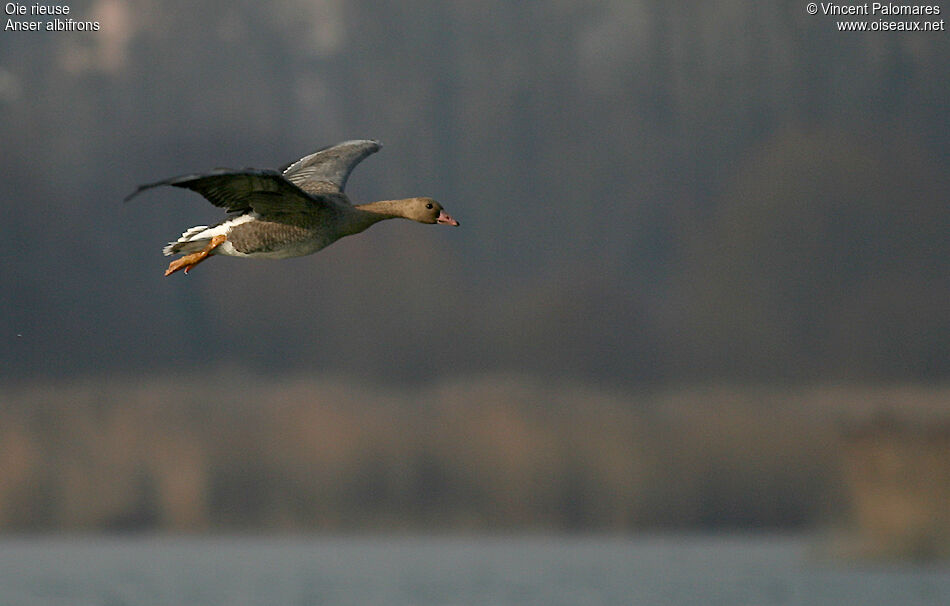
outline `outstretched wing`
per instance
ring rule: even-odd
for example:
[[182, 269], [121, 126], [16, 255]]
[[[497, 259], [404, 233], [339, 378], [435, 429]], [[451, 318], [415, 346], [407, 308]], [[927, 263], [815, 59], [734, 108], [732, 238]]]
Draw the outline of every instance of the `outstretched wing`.
[[374, 140], [351, 140], [319, 150], [294, 162], [283, 171], [284, 178], [311, 194], [342, 192], [349, 176], [355, 166], [366, 157], [380, 149], [381, 144]]
[[126, 201], [145, 190], [160, 186], [167, 185], [189, 189], [200, 194], [214, 205], [226, 209], [230, 212], [247, 212], [252, 210], [262, 215], [277, 215], [287, 213], [312, 212], [315, 208], [327, 204], [327, 200], [320, 196], [311, 196], [283, 177], [279, 172], [271, 170], [249, 169], [238, 170], [226, 169], [217, 169], [206, 173], [183, 175], [148, 184], [143, 185], [127, 197]]

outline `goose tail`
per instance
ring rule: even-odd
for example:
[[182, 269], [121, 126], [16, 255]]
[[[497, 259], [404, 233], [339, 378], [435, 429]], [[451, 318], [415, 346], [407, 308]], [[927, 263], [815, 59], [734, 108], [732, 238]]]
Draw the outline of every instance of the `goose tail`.
[[202, 234], [208, 230], [209, 226], [195, 226], [185, 231], [176, 241], [168, 243], [163, 249], [163, 255], [168, 256], [179, 254], [185, 254], [199, 251], [205, 247], [211, 239], [211, 235], [202, 238]]

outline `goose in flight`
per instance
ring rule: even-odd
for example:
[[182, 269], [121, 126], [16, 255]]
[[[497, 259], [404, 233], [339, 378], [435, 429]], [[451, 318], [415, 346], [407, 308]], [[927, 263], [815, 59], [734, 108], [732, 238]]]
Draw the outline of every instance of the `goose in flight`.
[[169, 264], [166, 277], [182, 269], [186, 273], [211, 255], [278, 259], [308, 255], [316, 252], [345, 236], [360, 233], [381, 220], [403, 218], [429, 224], [460, 225], [435, 200], [425, 197], [388, 200], [358, 205], [351, 204], [343, 189], [352, 170], [360, 161], [380, 149], [380, 142], [372, 140], [352, 140], [319, 150], [296, 161], [282, 171], [249, 168], [241, 170], [219, 169], [200, 174], [189, 174], [142, 185], [127, 197], [126, 202], [146, 189], [168, 185], [196, 191], [214, 205], [225, 209], [232, 215], [217, 225], [192, 227], [163, 249], [165, 256], [184, 254]]

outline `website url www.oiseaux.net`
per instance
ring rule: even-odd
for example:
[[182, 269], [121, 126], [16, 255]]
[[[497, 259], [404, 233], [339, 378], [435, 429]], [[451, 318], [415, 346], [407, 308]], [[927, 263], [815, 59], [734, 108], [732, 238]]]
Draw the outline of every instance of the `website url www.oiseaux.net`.
[[838, 31], [945, 31], [945, 24], [943, 19], [938, 21], [912, 22], [879, 20], [875, 21], [840, 21], [836, 22]]

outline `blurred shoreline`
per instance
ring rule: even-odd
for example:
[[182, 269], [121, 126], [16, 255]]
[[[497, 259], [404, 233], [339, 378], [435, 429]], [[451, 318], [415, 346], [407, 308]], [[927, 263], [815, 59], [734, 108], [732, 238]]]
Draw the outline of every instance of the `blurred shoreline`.
[[[870, 478], [852, 444], [842, 440], [843, 429], [886, 415], [946, 424], [950, 385], [831, 385], [791, 388], [712, 385], [629, 392], [511, 375], [490, 375], [410, 387], [358, 384], [344, 377], [262, 376], [220, 372], [209, 376], [89, 379], [26, 383], [0, 388], [0, 531], [20, 533], [109, 531], [202, 532], [573, 532], [732, 531], [811, 532], [828, 527], [862, 534], [858, 477]], [[922, 483], [943, 491], [947, 469], [939, 451]], [[892, 446], [893, 440], [863, 441], [864, 453]]]

